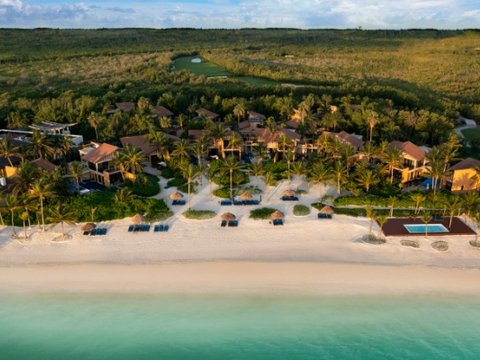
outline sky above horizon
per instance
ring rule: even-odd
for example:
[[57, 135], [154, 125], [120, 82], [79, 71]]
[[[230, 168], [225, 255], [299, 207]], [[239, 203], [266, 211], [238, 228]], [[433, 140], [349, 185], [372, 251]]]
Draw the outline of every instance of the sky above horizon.
[[158, 28], [181, 27], [208, 28], [275, 27], [314, 28], [352, 28], [361, 27], [366, 29], [433, 28], [446, 29], [469, 28], [480, 28], [480, 0], [262, 0], [146, 0], [134, 1], [124, 0], [84, 1], [52, 0], [0, 0], [0, 27], [32, 28], [37, 27], [72, 28], [127, 27], [145, 27]]

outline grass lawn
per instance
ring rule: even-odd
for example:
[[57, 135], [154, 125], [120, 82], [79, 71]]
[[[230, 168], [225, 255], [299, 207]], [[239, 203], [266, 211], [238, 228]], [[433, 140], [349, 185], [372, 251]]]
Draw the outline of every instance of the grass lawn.
[[220, 66], [207, 62], [202, 59], [202, 63], [192, 63], [192, 59], [197, 58], [197, 56], [189, 56], [187, 57], [180, 57], [174, 60], [175, 70], [187, 70], [192, 72], [197, 75], [204, 75], [208, 77], [215, 76], [228, 76], [232, 75], [232, 74]]
[[474, 141], [475, 140], [478, 142], [480, 142], [480, 126], [475, 127], [477, 128], [473, 128], [462, 130], [462, 132], [466, 139], [470, 142]]

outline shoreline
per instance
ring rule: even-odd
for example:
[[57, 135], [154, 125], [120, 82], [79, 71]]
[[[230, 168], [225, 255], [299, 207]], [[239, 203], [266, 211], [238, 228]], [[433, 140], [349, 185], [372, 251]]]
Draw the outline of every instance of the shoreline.
[[463, 295], [480, 296], [479, 269], [462, 269], [416, 266], [392, 266], [365, 264], [286, 262], [218, 261], [214, 262], [173, 262], [141, 265], [113, 264], [44, 265], [26, 266], [0, 267], [0, 293], [5, 294], [46, 294], [67, 293], [126, 294], [223, 294], [348, 295]]

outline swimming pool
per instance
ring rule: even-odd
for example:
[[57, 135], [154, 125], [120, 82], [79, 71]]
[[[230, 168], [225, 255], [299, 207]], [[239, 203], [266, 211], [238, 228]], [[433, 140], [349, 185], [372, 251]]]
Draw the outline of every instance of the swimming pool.
[[428, 233], [448, 233], [449, 231], [444, 225], [440, 224], [405, 224], [404, 226], [409, 233], [414, 233], [414, 234], [427, 232]]

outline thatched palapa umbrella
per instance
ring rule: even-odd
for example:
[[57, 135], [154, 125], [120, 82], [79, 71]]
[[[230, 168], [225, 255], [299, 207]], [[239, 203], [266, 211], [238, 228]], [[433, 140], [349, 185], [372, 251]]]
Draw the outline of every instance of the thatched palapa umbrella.
[[131, 218], [134, 223], [136, 224], [140, 224], [145, 222], [145, 218], [144, 216], [140, 214], [137, 214]]
[[271, 215], [271, 219], [281, 219], [285, 217], [284, 213], [281, 212], [277, 210], [278, 211], [276, 211]]
[[332, 208], [330, 206], [326, 205], [320, 210], [320, 213], [331, 215], [335, 213], [334, 212]]
[[287, 189], [289, 190], [285, 190], [284, 193], [285, 196], [294, 196], [296, 195], [296, 191], [291, 189]]
[[83, 231], [85, 231], [90, 232], [96, 228], [96, 224], [92, 223], [85, 223], [87, 224], [82, 225], [80, 229]]
[[247, 191], [243, 193], [239, 196], [240, 201], [241, 200], [248, 200], [252, 199], [252, 195], [249, 191]]
[[171, 194], [170, 195], [170, 199], [175, 200], [179, 200], [183, 198], [184, 196], [183, 194], [177, 191], [176, 191]]
[[228, 221], [232, 221], [236, 219], [236, 216], [233, 214], [229, 212], [227, 212], [221, 215], [222, 220]]

